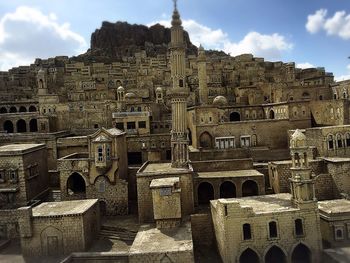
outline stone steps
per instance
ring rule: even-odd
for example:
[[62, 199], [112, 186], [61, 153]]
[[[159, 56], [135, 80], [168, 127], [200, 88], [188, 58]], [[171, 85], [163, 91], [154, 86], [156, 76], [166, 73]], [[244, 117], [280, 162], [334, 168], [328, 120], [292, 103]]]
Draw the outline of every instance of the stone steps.
[[111, 226], [102, 225], [101, 228], [99, 235], [100, 238], [105, 238], [113, 240], [118, 240], [123, 241], [127, 243], [132, 243], [134, 240], [136, 236], [137, 232], [117, 227]]

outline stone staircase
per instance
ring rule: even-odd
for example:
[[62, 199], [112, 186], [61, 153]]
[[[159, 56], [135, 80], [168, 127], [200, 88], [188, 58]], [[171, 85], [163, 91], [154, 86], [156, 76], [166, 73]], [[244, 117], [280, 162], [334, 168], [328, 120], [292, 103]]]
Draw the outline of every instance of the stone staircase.
[[136, 237], [137, 231], [134, 231], [114, 226], [106, 225], [102, 225], [101, 228], [99, 235], [100, 238], [105, 238], [105, 239], [122, 241], [128, 245], [131, 245]]

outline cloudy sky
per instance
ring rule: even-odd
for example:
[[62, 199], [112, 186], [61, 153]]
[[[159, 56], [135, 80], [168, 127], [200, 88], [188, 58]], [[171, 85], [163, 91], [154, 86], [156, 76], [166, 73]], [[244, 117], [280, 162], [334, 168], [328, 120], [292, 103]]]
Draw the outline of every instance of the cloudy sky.
[[[178, 4], [185, 29], [189, 32], [192, 42], [197, 45], [201, 44], [208, 49], [219, 49], [231, 54], [252, 53], [256, 56], [263, 57], [267, 60], [274, 61], [281, 60], [285, 62], [295, 61], [299, 67], [325, 67], [327, 71], [333, 72], [338, 80], [350, 78], [350, 9], [350, 0], [310, 0], [304, 1], [284, 0], [180, 0]], [[60, 55], [75, 55], [84, 52], [89, 46], [91, 33], [105, 20], [113, 22], [120, 20], [134, 23], [151, 25], [156, 22], [169, 25], [172, 9], [172, 0], [166, 0], [23, 0], [0, 0], [0, 70], [6, 70], [14, 66], [25, 65], [33, 62], [36, 57], [45, 58]]]

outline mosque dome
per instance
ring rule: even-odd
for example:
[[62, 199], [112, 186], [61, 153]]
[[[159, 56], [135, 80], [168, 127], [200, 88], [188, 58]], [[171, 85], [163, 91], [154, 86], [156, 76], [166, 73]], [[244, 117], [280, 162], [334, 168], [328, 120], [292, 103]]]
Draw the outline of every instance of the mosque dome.
[[157, 87], [156, 90], [156, 92], [162, 92], [164, 90], [160, 87]]
[[226, 98], [223, 96], [218, 96], [216, 97], [215, 97], [213, 101], [213, 105], [220, 106], [224, 106], [228, 104], [226, 103], [228, 103]]
[[125, 90], [124, 89], [122, 86], [119, 86], [117, 90], [118, 91], [120, 92]]
[[131, 92], [125, 94], [125, 98], [132, 99], [136, 97], [135, 93]]

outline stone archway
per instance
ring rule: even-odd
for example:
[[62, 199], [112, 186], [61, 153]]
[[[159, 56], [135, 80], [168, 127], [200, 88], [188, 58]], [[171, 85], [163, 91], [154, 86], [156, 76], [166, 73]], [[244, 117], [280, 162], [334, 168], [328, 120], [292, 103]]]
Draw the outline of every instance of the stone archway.
[[13, 106], [11, 108], [10, 106], [9, 113], [16, 113], [17, 112], [17, 108]]
[[21, 119], [17, 121], [17, 132], [20, 133], [27, 132], [26, 121], [22, 119]]
[[286, 263], [287, 261], [285, 253], [282, 250], [282, 249], [277, 246], [272, 246], [267, 252], [265, 256], [265, 263]]
[[210, 148], [208, 149], [212, 148], [212, 137], [208, 132], [204, 132], [200, 135], [199, 139], [200, 145], [200, 147], [205, 148]]
[[30, 120], [29, 124], [30, 132], [37, 132], [38, 130], [37, 120], [35, 119], [31, 119], [33, 120]]
[[249, 248], [247, 248], [241, 255], [239, 259], [239, 263], [258, 263], [260, 262], [259, 257], [255, 251]]
[[14, 131], [14, 127], [12, 121], [8, 120], [6, 120], [3, 125], [4, 132], [5, 131], [8, 133], [13, 133]]
[[1, 107], [0, 110], [0, 114], [4, 114], [8, 112], [7, 111], [6, 107]]
[[274, 110], [271, 109], [269, 112], [269, 119], [275, 119], [275, 114]]
[[37, 110], [35, 106], [31, 105], [29, 108], [29, 112], [36, 112]]
[[20, 112], [27, 112], [27, 111], [26, 107], [22, 106], [20, 106], [19, 111]]
[[240, 113], [236, 112], [232, 112], [230, 115], [230, 122], [234, 122], [239, 121], [241, 120]]
[[206, 182], [201, 182], [198, 186], [197, 192], [198, 196], [198, 204], [201, 205], [205, 205], [209, 204], [210, 200], [213, 200], [214, 198], [214, 189], [212, 185], [210, 183]]
[[78, 173], [74, 172], [69, 177], [67, 181], [67, 195], [69, 196], [81, 198], [85, 198], [86, 196], [86, 186], [84, 178]]
[[242, 195], [243, 197], [248, 196], [255, 196], [259, 194], [258, 188], [258, 184], [255, 181], [251, 180], [246, 180], [242, 185]]
[[294, 248], [294, 249], [292, 253], [292, 263], [310, 263], [312, 262], [311, 253], [310, 249], [305, 245], [301, 243]]
[[236, 197], [236, 187], [234, 183], [230, 181], [224, 181], [220, 186], [220, 198], [232, 198]]

